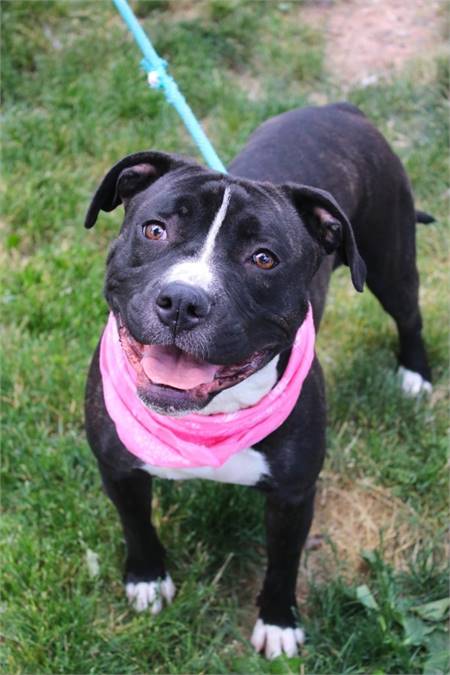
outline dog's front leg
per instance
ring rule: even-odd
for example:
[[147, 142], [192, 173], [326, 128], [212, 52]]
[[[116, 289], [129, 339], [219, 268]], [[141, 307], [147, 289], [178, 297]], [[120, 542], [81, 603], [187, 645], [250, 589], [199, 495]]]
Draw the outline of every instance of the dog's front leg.
[[258, 598], [259, 616], [252, 635], [251, 642], [257, 651], [264, 651], [267, 658], [272, 659], [284, 653], [288, 656], [294, 656], [297, 652], [297, 646], [303, 642], [304, 636], [302, 629], [298, 625], [298, 616], [296, 598], [296, 582], [300, 556], [312, 522], [314, 502], [314, 489], [307, 496], [298, 501], [291, 501], [277, 495], [268, 495], [266, 503], [266, 526], [268, 565], [262, 590]]
[[150, 610], [152, 614], [157, 614], [162, 609], [163, 601], [170, 603], [175, 593], [175, 587], [165, 568], [165, 551], [151, 522], [151, 502], [152, 480], [149, 475], [139, 470], [134, 470], [121, 477], [113, 476], [99, 463], [105, 490], [118, 511], [122, 524], [127, 547], [127, 556], [124, 577], [126, 594], [130, 602], [137, 611]]

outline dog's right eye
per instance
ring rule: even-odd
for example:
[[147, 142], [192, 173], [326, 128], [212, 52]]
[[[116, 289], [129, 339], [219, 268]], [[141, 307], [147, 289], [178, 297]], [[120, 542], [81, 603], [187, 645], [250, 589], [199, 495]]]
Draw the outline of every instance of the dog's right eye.
[[167, 237], [167, 233], [165, 225], [159, 222], [155, 221], [150, 221], [143, 224], [143, 233], [146, 238], [152, 240], [165, 240]]

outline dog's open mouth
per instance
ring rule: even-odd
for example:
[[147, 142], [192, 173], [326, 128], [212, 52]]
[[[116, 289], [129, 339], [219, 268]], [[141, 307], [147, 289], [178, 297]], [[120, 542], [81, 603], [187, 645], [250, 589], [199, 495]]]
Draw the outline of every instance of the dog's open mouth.
[[236, 364], [224, 366], [212, 364], [182, 350], [174, 345], [143, 344], [134, 339], [123, 323], [119, 328], [119, 335], [122, 348], [137, 375], [137, 390], [140, 397], [146, 404], [161, 410], [168, 408], [180, 410], [203, 407], [213, 394], [237, 384], [255, 372], [267, 362], [268, 351], [255, 352], [246, 360]]

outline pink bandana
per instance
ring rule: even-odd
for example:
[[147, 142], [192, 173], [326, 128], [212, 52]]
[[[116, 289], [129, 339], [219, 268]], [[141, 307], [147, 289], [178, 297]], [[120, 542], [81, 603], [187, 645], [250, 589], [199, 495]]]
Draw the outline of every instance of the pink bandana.
[[106, 408], [115, 425], [119, 438], [129, 451], [147, 464], [170, 468], [221, 467], [233, 454], [250, 447], [267, 436], [281, 425], [293, 410], [314, 357], [315, 330], [310, 306], [306, 319], [297, 333], [289, 361], [282, 377], [272, 390], [255, 405], [233, 413], [208, 415], [190, 414], [180, 417], [172, 417], [156, 413], [147, 408], [136, 394], [136, 375], [121, 347], [115, 317], [110, 315], [101, 340], [100, 364]]

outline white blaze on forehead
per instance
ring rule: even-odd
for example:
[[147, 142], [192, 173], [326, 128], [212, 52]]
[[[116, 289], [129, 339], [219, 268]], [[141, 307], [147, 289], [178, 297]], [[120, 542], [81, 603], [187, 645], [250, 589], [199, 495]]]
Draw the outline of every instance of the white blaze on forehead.
[[200, 256], [200, 258], [207, 261], [211, 258], [215, 241], [221, 226], [223, 224], [227, 211], [231, 195], [231, 187], [227, 186], [225, 189], [222, 203], [214, 219], [202, 249]]
[[215, 242], [220, 229], [225, 219], [231, 196], [231, 186], [225, 188], [221, 205], [215, 216], [201, 250], [197, 256], [193, 259], [182, 262], [175, 265], [169, 270], [168, 274], [164, 280], [166, 283], [176, 281], [180, 281], [205, 288], [211, 286], [214, 278], [211, 264], [213, 256]]

